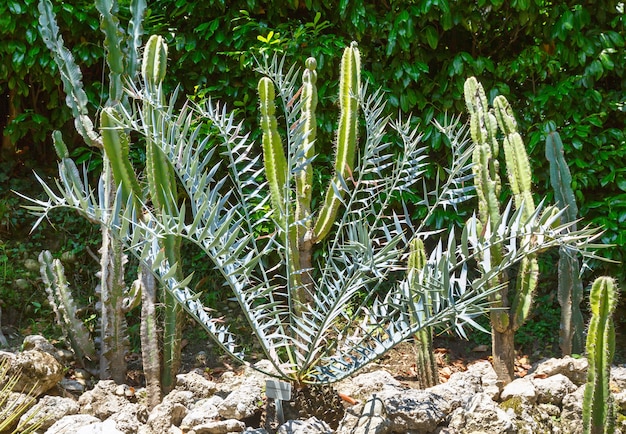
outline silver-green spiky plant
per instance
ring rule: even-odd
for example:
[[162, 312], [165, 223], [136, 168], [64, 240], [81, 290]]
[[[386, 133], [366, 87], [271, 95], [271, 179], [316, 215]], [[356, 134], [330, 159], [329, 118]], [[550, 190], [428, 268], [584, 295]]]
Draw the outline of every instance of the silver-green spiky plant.
[[[563, 355], [569, 355], [573, 353], [581, 354], [584, 348], [584, 329], [583, 318], [580, 307], [583, 297], [583, 287], [579, 260], [575, 253], [561, 247], [559, 251], [558, 276], [558, 298], [561, 309], [560, 336], [560, 345]], [[566, 221], [575, 223], [578, 218], [578, 209], [571, 184], [572, 180], [570, 171], [564, 157], [563, 145], [559, 133], [549, 126], [547, 131], [545, 154], [550, 166], [550, 178], [555, 197], [555, 202], [558, 207], [565, 210], [562, 218]]]
[[42, 251], [39, 256], [40, 272], [48, 297], [49, 302], [56, 316], [57, 322], [62, 329], [65, 336], [75, 353], [79, 363], [83, 364], [85, 358], [92, 361], [97, 359], [95, 347], [88, 330], [80, 319], [77, 314], [77, 307], [66, 279], [63, 265], [59, 259], [53, 259], [50, 251]]
[[[493, 109], [489, 108], [483, 86], [473, 76], [466, 81], [464, 88], [466, 104], [470, 114], [471, 134], [476, 147], [473, 155], [475, 182], [478, 199], [480, 221], [486, 235], [496, 230], [501, 223], [502, 216], [500, 196], [501, 182], [499, 173], [500, 167], [498, 158], [500, 147], [504, 150], [506, 172], [516, 209], [520, 210], [523, 220], [530, 218], [536, 211], [531, 192], [531, 176], [529, 160], [521, 137], [517, 130], [517, 125], [510, 106], [505, 97], [497, 96], [493, 103]], [[520, 262], [516, 277], [514, 291], [509, 291], [507, 273], [503, 273], [491, 282], [492, 287], [502, 287], [492, 299], [494, 308], [490, 315], [492, 330], [492, 345], [494, 368], [500, 380], [506, 383], [512, 382], [514, 375], [514, 332], [525, 322], [532, 303], [533, 294], [537, 285], [538, 271], [537, 259], [535, 255], [529, 255]], [[498, 263], [505, 259], [506, 251], [504, 246], [495, 246], [489, 251], [492, 263]], [[532, 237], [522, 237], [520, 243], [528, 245], [534, 242]], [[502, 134], [502, 144], [499, 143], [498, 133]]]
[[[303, 84], [295, 67], [284, 70], [284, 62], [275, 58], [259, 69], [274, 85], [274, 99], [267, 79], [261, 79], [261, 121], [269, 153], [250, 143], [244, 129], [225, 108], [210, 101], [198, 108], [186, 103], [178, 111], [175, 94], [167, 103], [156, 103], [137, 88], [132, 93], [143, 98], [127, 110], [120, 110], [120, 125], [152, 139], [170, 163], [186, 195], [186, 201], [160, 213], [147, 209], [138, 210], [119, 188], [111, 211], [120, 216], [110, 228], [145, 264], [152, 264], [154, 273], [178, 302], [201, 324], [227, 354], [245, 363], [250, 359], [245, 344], [251, 336], [242, 337], [229, 330], [230, 316], [204, 308], [198, 296], [187, 288], [191, 277], [177, 279], [181, 265], [170, 262], [157, 241], [175, 234], [198, 246], [221, 274], [271, 367], [256, 366], [270, 375], [300, 383], [326, 383], [343, 379], [424, 328], [441, 324], [452, 325], [462, 334], [464, 325], [488, 307], [487, 297], [498, 291], [489, 284], [506, 269], [545, 248], [566, 244], [587, 254], [586, 247], [596, 234], [592, 231], [568, 232], [569, 225], [556, 225], [559, 214], [536, 212], [524, 219], [520, 211], [505, 210], [495, 231], [483, 237], [476, 219], [469, 221], [458, 240], [453, 230], [444, 241], [432, 240], [435, 247], [417, 284], [410, 284], [404, 271], [411, 241], [436, 236], [423, 223], [414, 224], [400, 207], [391, 209], [392, 193], [413, 190], [420, 184], [427, 157], [418, 132], [408, 121], [386, 118], [382, 92], [368, 93], [365, 86], [347, 93], [358, 104], [363, 130], [355, 147], [353, 164], [338, 167], [330, 188], [338, 203], [333, 221], [310, 269], [298, 269], [294, 239], [311, 234], [322, 212], [306, 211], [306, 199], [293, 209], [290, 199], [307, 196], [309, 167], [313, 162], [311, 116], [307, 114], [314, 101], [314, 62], [307, 61]], [[469, 197], [473, 188], [464, 185], [470, 176], [472, 148], [463, 129], [455, 122], [439, 129], [449, 140], [453, 158], [446, 180], [434, 191], [423, 191], [427, 220], [439, 205], [452, 206]], [[68, 207], [79, 210], [89, 218], [99, 222], [103, 214], [101, 195], [61, 172], [57, 194], [42, 181], [49, 200], [33, 200], [30, 209], [42, 218], [55, 207]], [[482, 253], [506, 242], [508, 250], [502, 260], [487, 267], [489, 259]], [[163, 122], [158, 136], [146, 120], [146, 102]], [[486, 273], [478, 279], [468, 279], [469, 266], [480, 260]], [[278, 168], [283, 156], [285, 169], [268, 174], [266, 158], [274, 158]], [[394, 132], [403, 151], [396, 154], [387, 139]], [[280, 154], [271, 135], [280, 130], [284, 147]], [[517, 240], [533, 236], [541, 242], [521, 243]], [[217, 138], [223, 142], [219, 148], [208, 148]], [[308, 276], [311, 282], [304, 284], [301, 276]]]
[[583, 433], [588, 434], [610, 434], [615, 432], [615, 417], [614, 400], [609, 387], [611, 365], [615, 350], [615, 333], [612, 315], [617, 304], [618, 296], [617, 284], [613, 278], [603, 276], [597, 278], [592, 285], [590, 296], [591, 317], [586, 342], [587, 356], [589, 363], [587, 374], [587, 383], [585, 387], [583, 401]]

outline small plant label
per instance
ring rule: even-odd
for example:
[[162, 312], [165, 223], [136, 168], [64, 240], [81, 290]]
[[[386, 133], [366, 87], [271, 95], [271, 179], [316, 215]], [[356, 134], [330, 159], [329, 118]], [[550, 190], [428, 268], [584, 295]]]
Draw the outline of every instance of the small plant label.
[[271, 380], [266, 380], [266, 394], [267, 398], [274, 399], [275, 402], [276, 414], [279, 424], [284, 423], [284, 418], [282, 406], [282, 402], [283, 400], [287, 401], [291, 399], [291, 383], [275, 380], [269, 379]]

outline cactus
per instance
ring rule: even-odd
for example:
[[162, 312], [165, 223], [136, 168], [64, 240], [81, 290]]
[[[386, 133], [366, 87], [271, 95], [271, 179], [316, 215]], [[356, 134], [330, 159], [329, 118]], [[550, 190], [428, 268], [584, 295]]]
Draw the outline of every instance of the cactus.
[[[487, 233], [484, 225], [489, 225], [489, 233], [495, 232], [502, 218], [500, 200], [501, 182], [499, 174], [500, 167], [498, 159], [500, 146], [497, 135], [499, 130], [503, 136], [502, 145], [504, 152], [507, 177], [513, 196], [515, 207], [521, 210], [522, 221], [527, 221], [535, 211], [535, 207], [531, 192], [531, 176], [529, 160], [521, 137], [517, 131], [517, 125], [510, 106], [505, 97], [497, 96], [493, 103], [493, 109], [489, 109], [483, 86], [472, 76], [466, 82], [464, 87], [466, 104], [471, 117], [470, 122], [471, 135], [476, 147], [473, 155], [475, 183], [478, 200], [480, 222], [483, 226], [483, 234]], [[495, 370], [500, 380], [506, 383], [512, 381], [514, 373], [514, 332], [526, 321], [532, 302], [532, 297], [537, 285], [538, 269], [536, 254], [530, 254], [521, 261], [515, 282], [515, 290], [509, 293], [507, 276], [503, 273], [489, 283], [493, 287], [502, 286], [492, 299], [494, 309], [490, 314], [492, 329], [492, 347]], [[501, 245], [494, 245], [490, 250], [490, 258], [492, 266], [497, 266], [503, 261], [504, 253]], [[533, 243], [531, 238], [522, 240], [523, 244]]]
[[[109, 220], [101, 225], [102, 231], [101, 264], [99, 289], [101, 300], [101, 334], [100, 375], [102, 379], [112, 378], [119, 383], [126, 381], [126, 365], [125, 356], [128, 346], [128, 339], [124, 314], [124, 302], [126, 295], [124, 280], [124, 270], [125, 258], [121, 241], [113, 238]], [[141, 26], [146, 6], [145, 0], [130, 0], [131, 21], [126, 32], [122, 29], [116, 16], [118, 6], [116, 0], [96, 0], [95, 4], [101, 16], [101, 28], [105, 36], [106, 61], [109, 69], [109, 86], [106, 107], [110, 107], [112, 111], [102, 116], [104, 121], [113, 121], [115, 107], [123, 102], [124, 96], [122, 84], [124, 75], [133, 80], [137, 69], [137, 55], [142, 30]], [[59, 69], [66, 94], [66, 102], [72, 111], [76, 130], [81, 134], [87, 145], [103, 149], [103, 137], [109, 133], [108, 129], [103, 130], [102, 124], [99, 132], [94, 126], [94, 121], [89, 117], [87, 96], [84, 90], [81, 69], [76, 63], [70, 50], [65, 47], [56, 20], [50, 0], [40, 0], [38, 6], [39, 14], [39, 30]], [[103, 158], [104, 201], [106, 210], [111, 207], [110, 200], [116, 191], [108, 159], [104, 153]], [[77, 170], [69, 158], [60, 138], [60, 134], [54, 132], [55, 147], [62, 161], [61, 166], [66, 175], [73, 178], [78, 176]], [[112, 139], [124, 139], [121, 135]], [[124, 145], [120, 142], [114, 145]], [[111, 219], [116, 217], [110, 214]]]
[[[580, 307], [583, 296], [583, 286], [580, 276], [580, 266], [578, 258], [570, 251], [562, 247], [558, 250], [560, 255], [558, 266], [558, 298], [561, 309], [560, 340], [560, 345], [563, 355], [578, 354], [582, 353], [584, 342], [583, 336], [584, 330], [583, 319]], [[571, 185], [572, 180], [570, 172], [564, 157], [563, 145], [559, 135], [554, 129], [553, 125], [549, 125], [546, 129], [547, 134], [545, 154], [550, 166], [550, 178], [552, 187], [554, 191], [556, 205], [561, 209], [565, 208], [561, 219], [572, 223], [572, 229], [576, 230], [576, 222], [578, 210], [574, 194]]]
[[317, 77], [315, 58], [307, 59], [302, 77], [301, 112], [300, 120], [303, 128], [303, 139], [300, 148], [302, 157], [297, 166], [295, 211], [292, 205], [290, 186], [288, 182], [290, 165], [285, 154], [277, 126], [274, 101], [275, 95], [274, 85], [271, 79], [264, 77], [259, 81], [258, 90], [260, 105], [264, 166], [270, 189], [270, 198], [275, 222], [282, 232], [289, 250], [287, 257], [290, 282], [296, 296], [296, 304], [308, 303], [313, 299], [311, 270], [313, 245], [325, 239], [332, 229], [347, 185], [345, 181], [351, 174], [356, 153], [357, 138], [358, 98], [360, 90], [360, 55], [355, 41], [344, 50], [341, 62], [339, 92], [340, 113], [337, 134], [337, 146], [334, 164], [335, 174], [327, 189], [323, 203], [317, 213], [317, 217], [313, 223], [311, 210], [312, 184], [312, 164], [316, 135]]
[[[416, 364], [418, 380], [421, 388], [427, 388], [438, 384], [439, 380], [437, 366], [433, 350], [433, 331], [431, 327], [423, 327], [416, 333], [415, 337], [417, 349], [417, 357]], [[423, 304], [428, 311], [429, 316], [432, 314], [432, 305], [428, 291], [419, 291], [420, 285], [418, 284], [419, 274], [427, 264], [424, 245], [422, 239], [416, 238], [410, 244], [410, 250], [407, 271], [409, 275], [408, 280], [412, 293], [414, 297], [424, 297]], [[419, 319], [415, 317], [414, 321], [419, 323]], [[418, 309], [414, 309], [414, 316]]]
[[603, 276], [597, 278], [592, 285], [590, 297], [591, 318], [587, 335], [586, 346], [589, 365], [587, 373], [587, 383], [584, 391], [583, 404], [583, 433], [588, 434], [612, 434], [615, 430], [615, 415], [614, 402], [609, 387], [610, 369], [615, 349], [615, 333], [612, 315], [617, 304], [618, 292], [615, 280], [609, 277]]
[[56, 316], [57, 322], [62, 329], [65, 337], [70, 344], [76, 355], [77, 361], [83, 365], [85, 358], [94, 362], [97, 358], [97, 354], [89, 333], [82, 321], [77, 317], [77, 308], [66, 279], [63, 265], [59, 259], [53, 259], [50, 251], [42, 251], [39, 256], [40, 268], [41, 275], [48, 297], [49, 302]]
[[[150, 135], [146, 139], [146, 165], [145, 170], [150, 198], [158, 216], [173, 209], [177, 204], [177, 190], [176, 177], [168, 160], [161, 150], [154, 142]], [[148, 99], [144, 105], [145, 120], [152, 124], [148, 126], [158, 138], [162, 133], [162, 124], [158, 118], [158, 114], [151, 109], [152, 105], [162, 104], [164, 102], [156, 100], [157, 88], [161, 86], [166, 74], [167, 58], [167, 45], [161, 36], [152, 35], [147, 42], [143, 57], [141, 70], [146, 88]], [[180, 367], [181, 355], [182, 327], [182, 310], [171, 294], [163, 289], [162, 296], [164, 306], [163, 349], [163, 366], [161, 380], [161, 387], [164, 393], [168, 393], [174, 386], [177, 373]], [[161, 245], [170, 264], [180, 263], [181, 257], [181, 237], [167, 236], [162, 241]], [[154, 278], [150, 278], [144, 282], [156, 285]], [[179, 270], [176, 274], [176, 279], [182, 279], [182, 274]], [[149, 267], [144, 274], [150, 274]]]

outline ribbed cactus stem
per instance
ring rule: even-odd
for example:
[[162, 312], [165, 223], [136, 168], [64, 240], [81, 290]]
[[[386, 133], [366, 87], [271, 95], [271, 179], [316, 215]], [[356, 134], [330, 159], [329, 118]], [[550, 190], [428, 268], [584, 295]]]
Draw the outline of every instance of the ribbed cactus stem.
[[361, 66], [360, 55], [356, 41], [344, 50], [341, 63], [339, 92], [340, 115], [337, 136], [337, 149], [334, 167], [335, 174], [327, 190], [324, 202], [314, 228], [314, 236], [315, 242], [319, 242], [325, 238], [331, 230], [336, 218], [337, 212], [341, 204], [341, 198], [337, 195], [342, 195], [346, 192], [342, 186], [351, 175], [356, 151], [358, 123], [359, 95], [361, 83]]
[[303, 128], [303, 145], [302, 143], [303, 157], [299, 163], [300, 169], [296, 179], [296, 190], [297, 194], [296, 209], [296, 221], [305, 223], [299, 226], [299, 238], [304, 237], [305, 228], [309, 228], [311, 224], [310, 220], [305, 220], [310, 217], [311, 211], [311, 204], [313, 177], [313, 166], [305, 161], [312, 160], [315, 154], [315, 142], [317, 135], [317, 128], [316, 111], [318, 99], [317, 94], [317, 70], [316, 72], [317, 63], [315, 59], [311, 57], [306, 60], [304, 72], [302, 78], [301, 109], [301, 121]]
[[517, 130], [517, 125], [509, 103], [504, 96], [497, 96], [494, 100], [494, 109], [496, 118], [499, 126], [504, 135], [503, 146], [509, 183], [514, 196], [515, 205], [519, 210], [523, 205], [523, 217], [526, 221], [534, 212], [535, 208], [531, 190], [531, 173], [529, 159], [522, 139]]
[[[425, 388], [431, 387], [439, 383], [437, 366], [433, 350], [433, 332], [431, 327], [423, 327], [415, 334], [416, 350], [416, 366], [420, 387]], [[410, 243], [410, 247], [407, 268], [413, 298], [420, 298], [423, 305], [423, 311], [428, 314], [432, 314], [431, 302], [428, 291], [418, 291], [419, 273], [422, 272], [427, 263], [426, 254], [423, 239], [417, 238]], [[419, 325], [419, 320], [416, 316], [413, 321]]]
[[499, 199], [500, 187], [499, 164], [498, 160], [499, 146], [496, 139], [497, 127], [497, 122], [494, 115], [489, 111], [488, 102], [483, 87], [474, 77], [470, 77], [465, 83], [464, 88], [465, 101], [470, 115], [470, 129], [472, 138], [476, 146], [473, 155], [475, 185], [478, 198], [480, 220], [483, 225], [489, 222], [494, 229], [500, 217], [500, 204]]
[[615, 429], [615, 418], [613, 397], [609, 388], [610, 369], [615, 349], [615, 333], [612, 315], [616, 307], [618, 296], [618, 290], [615, 280], [609, 277], [603, 276], [598, 278], [593, 282], [590, 297], [591, 318], [586, 342], [587, 354], [589, 364], [583, 400], [583, 430], [585, 434], [600, 434], [613, 433]]
[[275, 90], [273, 82], [268, 77], [262, 77], [258, 84], [258, 92], [260, 103], [263, 154], [265, 170], [270, 190], [270, 198], [274, 214], [274, 219], [278, 221], [282, 225], [285, 232], [287, 231], [285, 217], [287, 213], [286, 206], [287, 173], [288, 169], [282, 142], [278, 130], [276, 117], [275, 96]]
[[55, 313], [58, 323], [61, 327], [65, 336], [76, 354], [78, 362], [82, 364], [84, 358], [95, 362], [97, 356], [96, 351], [92, 340], [88, 331], [83, 323], [78, 317], [76, 304], [73, 297], [65, 276], [64, 268], [60, 260], [54, 259], [49, 251], [42, 251], [39, 256], [40, 271], [48, 297], [49, 302]]
[[116, 184], [121, 186], [124, 202], [128, 201], [129, 197], [133, 196], [135, 199], [141, 197], [141, 189], [129, 157], [129, 149], [130, 145], [128, 136], [119, 125], [115, 109], [111, 107], [107, 107], [102, 110], [100, 118], [101, 124], [102, 143], [106, 154], [111, 165], [114, 180]]
[[[575, 254], [561, 247], [558, 268], [558, 298], [561, 310], [560, 344], [563, 355], [568, 355], [574, 353], [578, 354], [582, 353], [584, 346], [584, 327], [582, 314], [580, 308], [583, 296], [583, 286], [580, 276], [580, 266], [579, 261]], [[548, 127], [547, 132], [545, 155], [550, 165], [550, 178], [555, 197], [556, 206], [564, 210], [562, 219], [573, 224], [572, 230], [576, 230], [576, 221], [578, 213], [578, 209], [571, 183], [572, 179], [570, 171], [565, 159], [563, 146], [559, 133]]]

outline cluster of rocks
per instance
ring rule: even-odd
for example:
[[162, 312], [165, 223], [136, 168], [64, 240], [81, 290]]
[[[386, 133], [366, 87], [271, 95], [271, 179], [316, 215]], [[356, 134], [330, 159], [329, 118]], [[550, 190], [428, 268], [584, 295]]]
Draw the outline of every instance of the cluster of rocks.
[[[526, 377], [517, 379], [504, 387], [500, 387], [490, 362], [481, 361], [471, 364], [466, 371], [453, 374], [447, 382], [424, 390], [409, 389], [383, 369], [354, 376], [336, 385], [338, 391], [355, 399], [357, 403], [345, 403], [346, 412], [337, 429], [333, 430], [324, 422], [314, 418], [287, 421], [277, 429], [279, 434], [300, 433], [374, 434], [399, 433], [477, 434], [482, 433], [582, 433], [582, 401], [587, 365], [586, 359], [550, 359], [537, 364]], [[144, 404], [147, 400], [143, 389], [136, 390], [110, 381], [98, 381], [95, 386], [76, 397], [70, 393], [51, 395], [51, 391], [79, 386], [64, 382], [63, 353], [38, 338], [27, 338], [24, 351], [16, 354], [0, 351], [0, 359], [8, 358], [14, 372], [21, 368], [21, 381], [14, 390], [29, 390], [36, 383], [35, 393], [39, 398], [22, 418], [29, 425], [45, 420], [35, 433], [58, 434], [85, 434], [89, 433], [128, 434], [185, 434], [268, 433], [258, 426], [267, 402], [264, 392], [267, 377], [252, 369], [224, 373], [217, 382], [205, 378], [200, 371], [178, 375], [176, 388], [150, 411]], [[626, 408], [626, 367], [613, 367], [611, 384], [617, 411], [624, 414]], [[14, 391], [7, 402], [24, 401], [24, 396]], [[618, 432], [626, 432], [624, 418], [619, 416]]]

